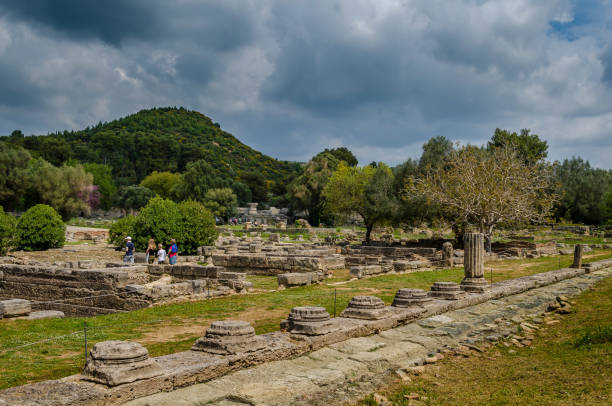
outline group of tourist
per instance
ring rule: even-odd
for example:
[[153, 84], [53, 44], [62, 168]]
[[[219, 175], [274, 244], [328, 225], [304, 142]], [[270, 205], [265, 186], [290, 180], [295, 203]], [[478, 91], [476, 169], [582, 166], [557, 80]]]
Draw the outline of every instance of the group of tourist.
[[[154, 264], [156, 259], [158, 264], [164, 264], [167, 255], [169, 264], [172, 265], [176, 264], [178, 256], [178, 247], [174, 238], [172, 240], [167, 252], [163, 247], [162, 243], [156, 244], [153, 238], [148, 241], [147, 247], [145, 252], [146, 256], [145, 262], [149, 264], [151, 258]], [[126, 245], [125, 254], [123, 260], [126, 263], [134, 263], [135, 246], [130, 236], [125, 237]]]

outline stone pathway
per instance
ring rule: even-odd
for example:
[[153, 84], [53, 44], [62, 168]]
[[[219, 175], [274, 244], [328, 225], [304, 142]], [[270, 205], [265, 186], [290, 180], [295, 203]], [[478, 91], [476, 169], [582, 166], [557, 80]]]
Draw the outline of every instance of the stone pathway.
[[354, 401], [376, 390], [390, 374], [399, 369], [423, 364], [444, 349], [457, 349], [464, 345], [474, 345], [483, 341], [492, 341], [516, 333], [520, 323], [540, 323], [539, 316], [558, 295], [575, 296], [603, 278], [612, 276], [612, 268], [562, 281], [555, 284], [424, 319], [368, 337], [353, 338], [321, 349], [295, 359], [272, 362], [236, 372], [208, 382], [165, 393], [160, 393], [128, 402], [126, 406], [160, 406], [164, 405], [185, 406], [215, 405], [222, 406], [259, 405], [326, 405], [341, 404]]

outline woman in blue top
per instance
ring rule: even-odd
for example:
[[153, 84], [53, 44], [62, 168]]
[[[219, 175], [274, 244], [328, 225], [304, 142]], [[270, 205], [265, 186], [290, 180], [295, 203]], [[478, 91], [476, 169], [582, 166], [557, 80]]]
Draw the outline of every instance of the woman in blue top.
[[169, 249], [168, 252], [169, 261], [170, 265], [172, 265], [176, 264], [177, 260], [178, 253], [178, 249], [175, 238], [174, 240], [173, 238], [171, 241], [172, 244]]

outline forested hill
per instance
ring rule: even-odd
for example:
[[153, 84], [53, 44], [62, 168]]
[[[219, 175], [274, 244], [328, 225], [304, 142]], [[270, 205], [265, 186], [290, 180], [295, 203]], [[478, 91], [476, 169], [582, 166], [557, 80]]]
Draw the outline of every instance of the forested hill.
[[114, 177], [118, 184], [136, 184], [153, 171], [184, 172], [187, 163], [204, 159], [215, 169], [217, 175], [237, 180], [244, 173], [254, 172], [263, 176], [266, 180], [281, 184], [299, 170], [299, 164], [287, 161], [280, 161], [265, 155], [245, 145], [232, 135], [224, 131], [208, 117], [198, 112], [180, 108], [153, 108], [106, 123], [100, 123], [94, 127], [83, 130], [28, 137], [24, 137], [19, 133], [13, 133], [10, 139], [55, 165], [60, 165], [66, 162], [101, 163], [112, 167]]

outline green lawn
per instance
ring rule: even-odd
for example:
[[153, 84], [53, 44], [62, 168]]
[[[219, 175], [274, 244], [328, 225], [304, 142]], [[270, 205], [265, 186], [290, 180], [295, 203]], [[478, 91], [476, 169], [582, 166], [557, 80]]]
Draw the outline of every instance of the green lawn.
[[[84, 345], [83, 326], [87, 323], [89, 349], [95, 342], [114, 339], [139, 341], [144, 344], [153, 356], [189, 349], [195, 340], [204, 333], [205, 327], [215, 320], [231, 318], [247, 320], [252, 323], [258, 334], [278, 330], [280, 321], [286, 317], [292, 307], [300, 305], [324, 306], [330, 313], [334, 314], [334, 293], [336, 293], [336, 314], [340, 313], [347, 305], [351, 297], [359, 294], [378, 295], [389, 305], [397, 289], [407, 287], [428, 289], [435, 281], [460, 281], [463, 276], [462, 268], [455, 268], [418, 273], [387, 275], [366, 279], [350, 281], [346, 270], [337, 272], [323, 284], [276, 291], [269, 291], [276, 288], [276, 277], [248, 276], [257, 289], [257, 293], [193, 302], [157, 306], [131, 312], [87, 318], [70, 318], [33, 321], [27, 320], [0, 320], [0, 389], [41, 380], [58, 378], [79, 372], [84, 365]], [[519, 261], [502, 261], [493, 263], [495, 281], [559, 268], [559, 257], [551, 257]], [[588, 260], [593, 260], [611, 257], [612, 253], [608, 251], [596, 251]], [[560, 265], [567, 266], [571, 261], [571, 256], [563, 256]]]
[[[388, 387], [378, 390], [394, 405], [466, 405], [494, 405], [498, 406], [547, 405], [555, 406], [574, 405], [612, 405], [612, 278], [608, 278], [576, 298], [575, 312], [566, 316], [560, 316], [561, 323], [546, 326], [536, 334], [532, 347], [518, 348], [499, 345], [481, 354], [474, 353], [468, 358], [448, 358], [407, 384], [397, 381], [390, 383]], [[375, 404], [372, 394], [358, 404], [363, 406]], [[405, 396], [414, 393], [418, 394], [420, 400], [408, 400]]]

